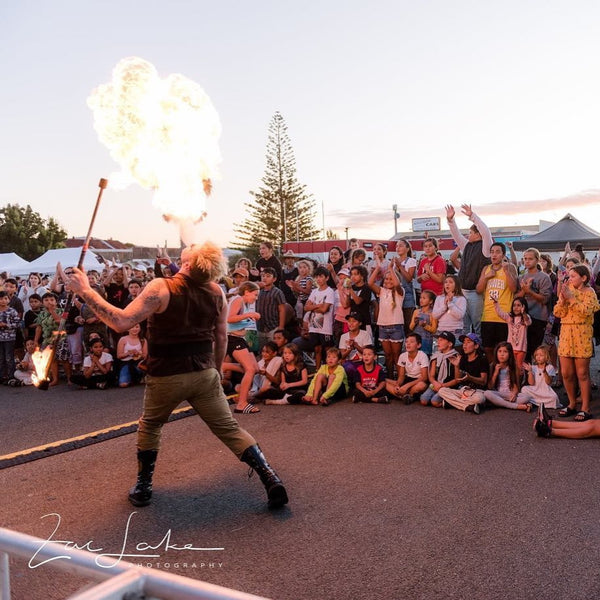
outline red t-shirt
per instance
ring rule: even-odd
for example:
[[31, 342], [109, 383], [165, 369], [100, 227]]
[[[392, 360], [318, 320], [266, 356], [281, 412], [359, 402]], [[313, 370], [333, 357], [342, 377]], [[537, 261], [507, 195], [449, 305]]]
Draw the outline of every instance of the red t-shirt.
[[[420, 277], [424, 273], [426, 264], [431, 266], [431, 271], [436, 274], [445, 274], [446, 270], [446, 264], [444, 260], [441, 256], [437, 255], [431, 260], [425, 256], [421, 260], [418, 268], [417, 277]], [[438, 283], [432, 279], [419, 282], [422, 290], [431, 290], [437, 297], [443, 293], [443, 281]]]
[[363, 363], [357, 369], [360, 379], [360, 385], [367, 390], [374, 390], [378, 384], [385, 380], [385, 375], [383, 369], [379, 364], [375, 364], [373, 369], [371, 371], [367, 371]]

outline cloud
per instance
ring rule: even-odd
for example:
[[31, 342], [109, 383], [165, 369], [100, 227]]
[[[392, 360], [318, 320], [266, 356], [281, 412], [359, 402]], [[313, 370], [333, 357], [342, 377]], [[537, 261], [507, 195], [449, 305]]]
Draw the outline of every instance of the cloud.
[[[593, 189], [584, 191], [568, 196], [535, 200], [507, 201], [473, 205], [474, 210], [482, 217], [527, 214], [537, 214], [552, 211], [562, 211], [566, 214], [574, 209], [600, 205], [600, 190]], [[335, 227], [351, 227], [364, 229], [388, 226], [393, 220], [393, 210], [389, 209], [374, 209], [370, 206], [351, 211], [339, 209], [327, 212], [329, 220], [335, 220]], [[445, 217], [444, 205], [420, 204], [422, 205], [409, 207], [398, 206], [402, 221], [409, 221], [413, 218], [433, 217], [434, 216]], [[456, 212], [460, 210], [459, 205], [455, 204]]]

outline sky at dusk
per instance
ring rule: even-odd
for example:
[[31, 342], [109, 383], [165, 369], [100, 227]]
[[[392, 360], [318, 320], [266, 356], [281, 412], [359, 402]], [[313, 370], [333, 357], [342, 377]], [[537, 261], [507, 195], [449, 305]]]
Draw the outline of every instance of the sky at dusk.
[[[319, 225], [345, 236], [387, 238], [394, 234], [392, 204], [398, 204], [400, 230], [410, 229], [410, 218], [444, 216], [443, 205], [470, 202], [490, 225], [535, 224], [541, 219], [557, 221], [567, 212], [600, 230], [600, 35], [600, 4], [592, 0], [475, 2], [464, 0], [401, 1], [237, 2], [104, 0], [99, 2], [25, 0], [0, 7], [2, 86], [0, 105], [2, 183], [0, 204], [29, 204], [44, 217], [54, 216], [71, 236], [85, 236], [101, 178], [119, 169], [97, 137], [86, 100], [95, 87], [110, 80], [112, 68], [124, 57], [138, 56], [154, 64], [161, 76], [178, 72], [202, 85], [221, 117], [222, 176], [214, 185], [205, 226], [197, 233], [226, 247], [234, 238], [232, 223], [242, 221], [249, 190], [257, 189], [264, 171], [268, 123], [276, 110], [284, 116], [295, 152], [299, 179], [315, 197]], [[179, 230], [164, 222], [152, 203], [151, 192], [134, 185], [121, 192], [106, 190], [93, 235], [146, 245], [178, 243]]]

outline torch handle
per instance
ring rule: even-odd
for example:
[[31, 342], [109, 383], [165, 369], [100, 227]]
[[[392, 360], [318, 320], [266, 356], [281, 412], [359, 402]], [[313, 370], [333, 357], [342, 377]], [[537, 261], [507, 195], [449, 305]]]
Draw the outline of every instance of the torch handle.
[[95, 221], [104, 189], [106, 189], [108, 183], [108, 179], [101, 178], [98, 185], [100, 189], [98, 195], [86, 237], [83, 245], [81, 251], [77, 267], [80, 270], [82, 270], [85, 256], [89, 247], [89, 243], [91, 238], [92, 231]]

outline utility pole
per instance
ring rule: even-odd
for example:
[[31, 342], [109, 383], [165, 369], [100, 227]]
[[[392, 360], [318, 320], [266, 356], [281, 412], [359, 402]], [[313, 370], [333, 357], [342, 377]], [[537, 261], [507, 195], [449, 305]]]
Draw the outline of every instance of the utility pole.
[[398, 232], [397, 224], [397, 221], [400, 216], [400, 215], [397, 211], [398, 207], [396, 203], [392, 206], [394, 217], [394, 231], [396, 236]]

